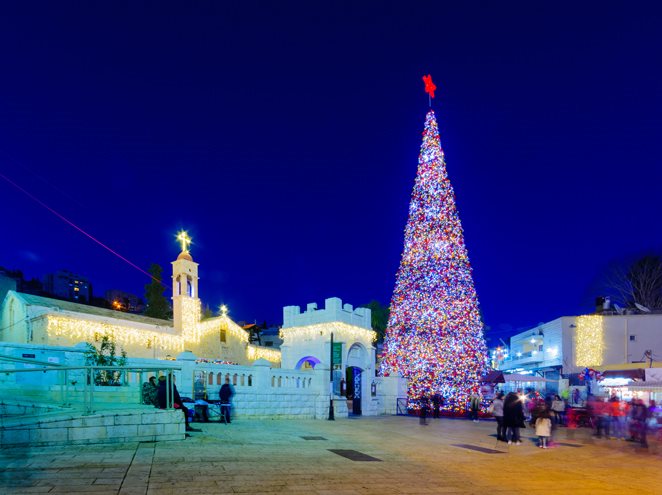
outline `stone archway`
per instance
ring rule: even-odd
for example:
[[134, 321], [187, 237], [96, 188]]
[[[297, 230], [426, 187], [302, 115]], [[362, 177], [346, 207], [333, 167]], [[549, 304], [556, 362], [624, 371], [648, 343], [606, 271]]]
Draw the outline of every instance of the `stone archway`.
[[348, 348], [346, 363], [346, 367], [358, 367], [364, 369], [369, 366], [369, 354], [363, 344], [359, 343], [354, 343]]
[[359, 343], [354, 343], [349, 348], [347, 354], [345, 373], [346, 389], [346, 393], [348, 401], [348, 409], [352, 415], [362, 415], [362, 401], [364, 393], [363, 378], [364, 372], [369, 365], [369, 354], [363, 344]]

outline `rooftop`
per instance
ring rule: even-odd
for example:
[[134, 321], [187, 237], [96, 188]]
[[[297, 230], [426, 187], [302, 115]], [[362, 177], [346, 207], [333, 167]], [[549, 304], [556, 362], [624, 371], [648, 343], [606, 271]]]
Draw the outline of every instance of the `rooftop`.
[[55, 310], [59, 310], [96, 316], [116, 319], [151, 325], [172, 327], [172, 321], [160, 319], [118, 311], [82, 304], [72, 302], [28, 294], [10, 291], [14, 293], [17, 297], [25, 302], [25, 304], [43, 307]]

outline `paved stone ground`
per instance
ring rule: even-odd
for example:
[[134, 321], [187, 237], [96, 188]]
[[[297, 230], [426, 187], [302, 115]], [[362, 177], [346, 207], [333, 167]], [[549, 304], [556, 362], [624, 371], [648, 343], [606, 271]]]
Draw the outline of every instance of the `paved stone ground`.
[[[0, 450], [0, 494], [50, 493], [143, 495], [148, 494], [303, 494], [324, 495], [391, 494], [479, 494], [484, 495], [533, 494], [662, 494], [662, 450], [656, 442], [647, 450], [619, 440], [593, 440], [586, 430], [559, 430], [557, 447], [546, 450], [535, 447], [531, 429], [524, 430], [524, 445], [511, 447], [494, 441], [494, 422], [441, 419], [422, 427], [414, 417], [380, 417], [338, 420], [334, 422], [309, 420], [237, 420], [230, 425], [216, 424], [199, 425], [203, 431], [181, 442], [174, 442]], [[381, 460], [371, 462], [355, 461], [333, 453], [327, 449], [355, 450]], [[306, 441], [302, 436], [325, 437]]]

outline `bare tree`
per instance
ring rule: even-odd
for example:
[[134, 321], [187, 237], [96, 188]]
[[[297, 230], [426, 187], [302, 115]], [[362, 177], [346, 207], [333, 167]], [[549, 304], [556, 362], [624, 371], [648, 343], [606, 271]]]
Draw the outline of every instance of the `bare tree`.
[[606, 271], [601, 286], [620, 303], [627, 307], [633, 307], [636, 302], [652, 310], [662, 310], [662, 257], [656, 254], [649, 254], [640, 257], [629, 263], [613, 263]]

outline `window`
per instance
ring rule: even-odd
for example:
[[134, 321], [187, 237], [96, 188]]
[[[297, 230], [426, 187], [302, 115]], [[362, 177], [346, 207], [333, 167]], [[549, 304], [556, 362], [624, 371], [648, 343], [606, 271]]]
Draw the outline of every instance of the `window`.
[[636, 341], [636, 335], [630, 335], [629, 338], [630, 341]]
[[221, 342], [225, 343], [227, 340], [227, 333], [226, 329], [222, 328], [221, 327], [220, 334], [220, 342]]
[[265, 347], [273, 347], [273, 342], [271, 341], [266, 341], [264, 344]]

